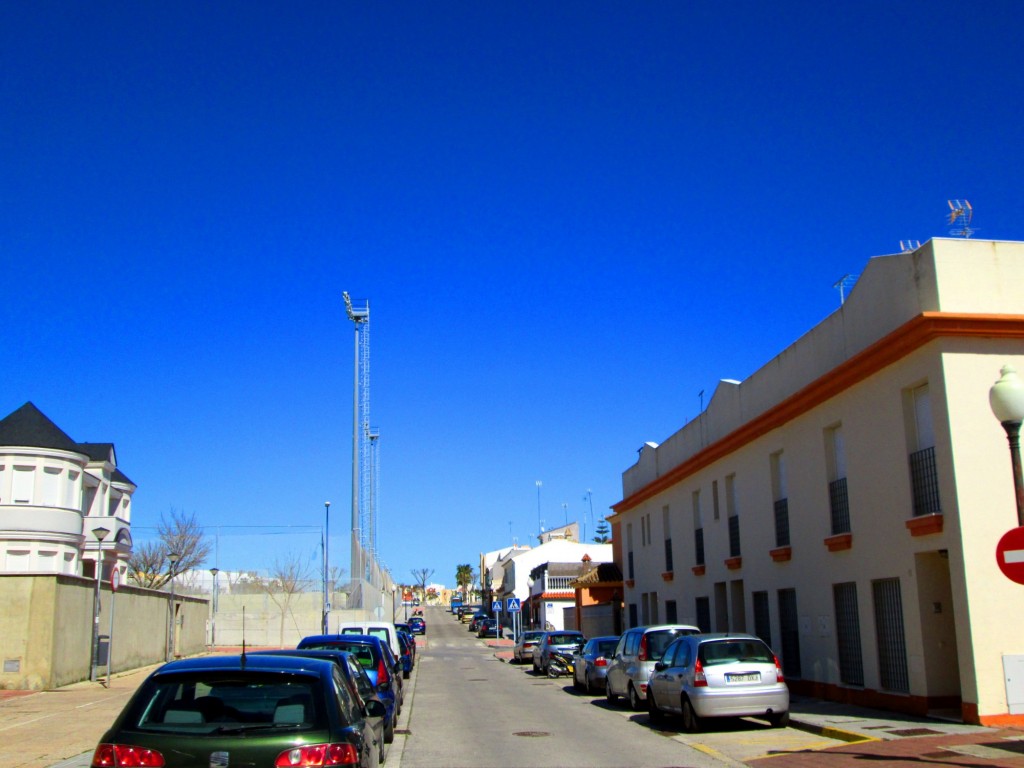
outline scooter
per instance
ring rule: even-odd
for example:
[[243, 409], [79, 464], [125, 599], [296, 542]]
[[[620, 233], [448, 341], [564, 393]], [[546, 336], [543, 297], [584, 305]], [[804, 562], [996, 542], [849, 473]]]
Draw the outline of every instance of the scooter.
[[571, 676], [574, 672], [574, 664], [573, 657], [569, 652], [556, 651], [552, 651], [550, 655], [547, 667], [547, 673], [549, 678], [555, 678], [561, 676]]

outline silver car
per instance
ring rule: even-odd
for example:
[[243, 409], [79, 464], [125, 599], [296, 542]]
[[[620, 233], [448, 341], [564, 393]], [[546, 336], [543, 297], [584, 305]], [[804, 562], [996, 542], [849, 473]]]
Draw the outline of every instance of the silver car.
[[613, 704], [619, 696], [626, 697], [632, 709], [639, 710], [643, 708], [649, 678], [656, 662], [660, 660], [667, 647], [679, 636], [700, 633], [700, 628], [691, 625], [667, 624], [663, 625], [635, 627], [626, 631], [620, 638], [608, 667], [605, 690], [607, 700]]
[[573, 686], [578, 690], [584, 690], [588, 693], [594, 693], [596, 688], [604, 688], [608, 666], [608, 660], [613, 654], [619, 637], [618, 635], [590, 638], [581, 650], [574, 654], [574, 675]]
[[523, 664], [533, 660], [533, 649], [544, 632], [541, 630], [527, 630], [522, 632], [515, 642], [513, 650], [513, 659], [515, 663]]
[[783, 727], [789, 723], [789, 694], [778, 658], [760, 638], [744, 634], [703, 634], [684, 637], [672, 643], [666, 651], [662, 660], [655, 665], [647, 691], [648, 708], [652, 722], [660, 722], [668, 712], [682, 714], [684, 729], [690, 733], [699, 731], [703, 718], [749, 716], [766, 718], [773, 727]]
[[582, 633], [574, 630], [544, 632], [533, 649], [533, 670], [535, 674], [548, 674], [550, 656], [553, 651], [560, 651], [571, 655], [583, 646], [585, 639]]

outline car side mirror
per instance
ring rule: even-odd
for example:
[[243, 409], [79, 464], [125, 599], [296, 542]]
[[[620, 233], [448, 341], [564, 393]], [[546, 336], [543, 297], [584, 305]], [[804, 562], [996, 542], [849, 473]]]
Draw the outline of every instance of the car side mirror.
[[663, 671], [668, 668], [668, 665], [661, 661], [655, 663], [654, 670], [658, 672]]
[[365, 707], [367, 717], [374, 718], [382, 718], [386, 716], [386, 709], [383, 703], [377, 699], [372, 699], [367, 701]]

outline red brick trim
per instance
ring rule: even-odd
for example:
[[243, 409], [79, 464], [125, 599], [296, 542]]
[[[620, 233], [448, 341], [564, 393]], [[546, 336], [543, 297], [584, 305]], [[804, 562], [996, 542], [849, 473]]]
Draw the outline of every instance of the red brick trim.
[[726, 567], [730, 570], [739, 570], [742, 566], [742, 557], [732, 557], [725, 560]]
[[697, 576], [701, 576], [705, 575], [706, 571], [706, 565], [696, 565], [691, 568], [693, 574]]
[[667, 571], [666, 572], [662, 572], [661, 577], [665, 582], [669, 582], [673, 581], [674, 577], [674, 571]]

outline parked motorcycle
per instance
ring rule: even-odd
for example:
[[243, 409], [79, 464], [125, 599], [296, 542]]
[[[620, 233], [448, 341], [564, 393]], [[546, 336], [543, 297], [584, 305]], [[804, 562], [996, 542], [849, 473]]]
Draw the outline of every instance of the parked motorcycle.
[[573, 657], [571, 653], [560, 651], [551, 651], [547, 667], [548, 677], [553, 678], [561, 676], [572, 676], [574, 672], [574, 668]]

